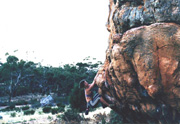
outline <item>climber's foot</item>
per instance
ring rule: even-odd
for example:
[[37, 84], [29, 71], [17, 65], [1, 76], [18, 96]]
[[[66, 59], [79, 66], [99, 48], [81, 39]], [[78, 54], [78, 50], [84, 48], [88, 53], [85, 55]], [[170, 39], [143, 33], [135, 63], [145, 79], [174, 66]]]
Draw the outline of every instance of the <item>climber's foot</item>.
[[103, 108], [109, 107], [108, 106], [102, 103], [101, 103]]
[[89, 109], [86, 109], [85, 114], [86, 115], [88, 115], [89, 111]]

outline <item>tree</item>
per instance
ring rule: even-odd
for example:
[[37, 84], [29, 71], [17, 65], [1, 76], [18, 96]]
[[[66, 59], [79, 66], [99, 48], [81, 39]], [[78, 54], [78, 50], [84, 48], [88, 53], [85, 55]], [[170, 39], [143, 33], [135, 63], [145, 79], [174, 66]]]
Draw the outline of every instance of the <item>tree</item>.
[[36, 67], [34, 66], [36, 65], [32, 62], [26, 62], [22, 60], [20, 62], [19, 59], [17, 57], [13, 56], [8, 56], [7, 58], [7, 62], [3, 64], [2, 65], [1, 70], [2, 78], [2, 82], [3, 80], [6, 84], [7, 88], [7, 92], [9, 96], [9, 102], [11, 102], [11, 99], [15, 92], [18, 87], [19, 85], [20, 87], [20, 83], [27, 83], [28, 79], [33, 76], [32, 72], [32, 68]]

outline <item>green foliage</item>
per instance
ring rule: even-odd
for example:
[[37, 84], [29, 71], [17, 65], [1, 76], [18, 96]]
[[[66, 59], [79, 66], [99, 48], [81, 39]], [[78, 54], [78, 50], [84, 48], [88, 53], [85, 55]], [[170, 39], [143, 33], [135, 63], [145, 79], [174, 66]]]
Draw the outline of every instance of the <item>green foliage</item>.
[[24, 106], [26, 107], [22, 107], [23, 112], [25, 110], [27, 110], [31, 107], [28, 106]]
[[[80, 90], [80, 93], [74, 85], [76, 85], [77, 86], [80, 80], [85, 79], [89, 82], [92, 82], [97, 71], [98, 66], [102, 64], [101, 62], [94, 63], [88, 62], [86, 61], [89, 61], [90, 57], [87, 57], [84, 62], [79, 62], [76, 64], [66, 64], [62, 66], [58, 67], [45, 66], [41, 66], [41, 64], [37, 64], [33, 62], [21, 60], [14, 56], [7, 54], [6, 56], [7, 58], [5, 63], [0, 63], [0, 96], [9, 96], [9, 103], [11, 100], [11, 98], [20, 95], [25, 95], [31, 93], [41, 93], [42, 95], [52, 93], [57, 93], [60, 98], [62, 98], [57, 102], [61, 102], [64, 104], [68, 104], [68, 101], [67, 96], [72, 95], [71, 91], [72, 92], [78, 92], [78, 97], [81, 95], [84, 100], [83, 91]], [[18, 101], [17, 105], [22, 105], [27, 104], [26, 102], [22, 101]], [[75, 108], [79, 108], [80, 107], [76, 105], [71, 106]], [[6, 103], [0, 103], [0, 105], [6, 105]], [[72, 97], [69, 99], [73, 99]], [[74, 100], [79, 98], [75, 98]], [[80, 111], [82, 108], [81, 106]]]
[[105, 118], [102, 118], [101, 122], [102, 124], [106, 124], [106, 122]]
[[28, 121], [33, 121], [37, 119], [34, 118], [32, 118]]
[[49, 115], [47, 119], [49, 120], [51, 120], [54, 119], [50, 116]]
[[58, 112], [64, 112], [64, 107], [58, 107]]
[[43, 108], [43, 112], [46, 113], [50, 113], [51, 111], [51, 107], [49, 106], [47, 106]]
[[9, 115], [12, 117], [16, 117], [16, 113], [14, 112]]
[[69, 100], [70, 104], [73, 109], [77, 109], [77, 110], [81, 111], [85, 110], [86, 106], [86, 103], [84, 91], [83, 89], [79, 89], [78, 85], [75, 85], [74, 88], [73, 88], [71, 93], [70, 96]]
[[35, 110], [25, 110], [24, 113], [24, 115], [33, 115], [35, 112]]
[[45, 107], [43, 109], [44, 114], [45, 113], [50, 113], [51, 111], [52, 114], [56, 114], [60, 112], [64, 112], [64, 107], [52, 108], [49, 106]]
[[8, 104], [8, 102], [1, 102], [0, 100], [0, 106], [7, 106]]
[[52, 114], [56, 114], [60, 112], [64, 112], [64, 107], [60, 107], [56, 108], [52, 108], [51, 111]]
[[15, 105], [16, 104], [12, 103], [6, 108], [10, 110], [11, 110], [15, 109]]
[[52, 108], [51, 111], [52, 114], [57, 114], [59, 109], [57, 108]]
[[110, 120], [109, 124], [123, 124], [123, 120], [122, 120], [121, 116], [112, 110], [111, 109], [110, 116]]
[[16, 96], [27, 95], [30, 91], [29, 87], [23, 86], [19, 86], [16, 90], [15, 92]]
[[82, 118], [77, 111], [72, 109], [73, 110], [69, 110], [63, 113], [60, 117], [62, 120], [67, 121], [74, 121], [79, 122], [83, 119]]
[[59, 107], [63, 107], [64, 109], [65, 105], [61, 103], [57, 103], [58, 108]]
[[24, 100], [20, 100], [15, 103], [17, 105], [27, 105], [28, 103], [28, 102]]
[[20, 112], [22, 110], [19, 108], [20, 107], [16, 108], [15, 109], [16, 112]]
[[15, 103], [11, 103], [8, 107], [5, 108], [0, 110], [0, 111], [4, 112], [9, 111], [13, 111], [20, 112], [22, 110], [18, 107], [15, 107]]
[[39, 108], [41, 106], [40, 102], [36, 99], [32, 99], [27, 103], [31, 104], [32, 108]]

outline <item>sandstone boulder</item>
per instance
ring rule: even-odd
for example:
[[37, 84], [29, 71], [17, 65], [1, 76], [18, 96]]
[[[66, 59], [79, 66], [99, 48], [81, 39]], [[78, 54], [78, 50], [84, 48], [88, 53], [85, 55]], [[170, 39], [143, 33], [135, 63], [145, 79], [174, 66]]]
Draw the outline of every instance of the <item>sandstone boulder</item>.
[[[106, 51], [106, 59], [103, 66], [99, 70], [97, 74], [98, 76], [96, 80], [100, 92], [109, 103], [115, 103], [117, 107], [111, 108], [123, 116], [123, 121], [127, 123], [178, 123], [180, 120], [180, 66], [180, 24], [179, 26], [180, 18], [180, 0], [110, 0], [109, 13], [107, 25], [107, 29], [110, 33], [109, 38], [109, 45]], [[111, 98], [114, 98], [113, 102]]]

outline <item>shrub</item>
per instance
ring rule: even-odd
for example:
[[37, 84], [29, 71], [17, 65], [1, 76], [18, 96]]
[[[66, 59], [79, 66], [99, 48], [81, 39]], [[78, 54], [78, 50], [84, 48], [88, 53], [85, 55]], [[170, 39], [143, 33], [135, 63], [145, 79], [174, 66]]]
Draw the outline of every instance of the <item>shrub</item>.
[[57, 108], [52, 108], [51, 111], [52, 114], [56, 114], [60, 112], [64, 112], [64, 108], [63, 107], [59, 107]]
[[58, 108], [52, 108], [51, 111], [52, 114], [57, 114], [58, 112]]
[[84, 95], [84, 90], [83, 89], [79, 89], [78, 85], [75, 85], [74, 88], [73, 88], [69, 98], [70, 104], [73, 109], [76, 109], [80, 111], [84, 111], [86, 108], [86, 101]]
[[33, 118], [30, 118], [29, 122], [30, 121], [33, 121], [37, 119]]
[[41, 115], [43, 113], [40, 111], [37, 113]]
[[28, 102], [24, 100], [19, 100], [21, 101], [17, 101], [16, 104], [17, 105], [27, 105], [28, 103]]
[[24, 115], [33, 115], [35, 112], [35, 110], [25, 110], [24, 113]]
[[64, 112], [64, 107], [58, 107], [58, 112]]
[[3, 109], [0, 110], [3, 112], [7, 111], [11, 111], [15, 109], [16, 109], [15, 104], [11, 103], [9, 106]]
[[49, 115], [47, 119], [49, 120], [51, 120], [54, 119], [50, 116]]
[[123, 124], [123, 120], [122, 120], [121, 116], [112, 110], [111, 109], [110, 116], [110, 122], [108, 123], [113, 124]]
[[21, 108], [24, 112], [24, 110], [28, 110], [30, 107], [29, 106], [26, 106]]
[[79, 122], [83, 119], [82, 118], [76, 110], [69, 110], [65, 112], [59, 117], [63, 120], [66, 121], [75, 121]]
[[43, 109], [44, 114], [45, 113], [50, 113], [51, 111], [51, 107], [49, 106], [45, 107]]
[[10, 116], [12, 117], [16, 117], [16, 113], [14, 112], [15, 113], [11, 113]]
[[63, 107], [64, 109], [65, 105], [61, 103], [57, 103], [58, 108], [59, 107]]
[[40, 102], [36, 99], [31, 99], [29, 102], [29, 104], [36, 104]]
[[32, 104], [32, 108], [37, 108], [41, 107], [41, 104], [39, 103], [34, 103], [36, 104]]
[[15, 109], [15, 104], [14, 103], [10, 104], [7, 108], [7, 109], [11, 110]]
[[14, 110], [17, 112], [20, 112], [22, 110], [18, 107], [17, 106]]

